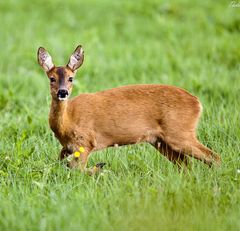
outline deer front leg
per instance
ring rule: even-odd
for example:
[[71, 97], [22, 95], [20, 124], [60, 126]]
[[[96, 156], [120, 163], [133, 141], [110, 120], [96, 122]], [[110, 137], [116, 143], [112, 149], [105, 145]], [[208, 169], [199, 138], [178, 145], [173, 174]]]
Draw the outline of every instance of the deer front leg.
[[102, 171], [101, 170], [105, 164], [106, 163], [99, 163], [95, 165], [95, 166], [91, 168], [87, 168], [88, 157], [89, 157], [91, 151], [90, 150], [90, 149], [80, 146], [80, 148], [72, 154], [72, 158], [68, 164], [69, 167], [72, 168], [77, 168], [81, 170], [81, 172], [86, 173], [89, 175], [94, 175], [100, 171]]
[[63, 147], [60, 152], [59, 157], [60, 160], [63, 160], [64, 159], [73, 153], [73, 149], [72, 149], [68, 147]]
[[90, 149], [86, 148], [85, 148], [82, 146], [78, 147], [80, 148], [76, 148], [72, 155], [70, 156], [68, 166], [71, 168], [77, 168], [81, 170], [83, 173], [85, 170], [87, 165], [88, 157], [90, 153]]

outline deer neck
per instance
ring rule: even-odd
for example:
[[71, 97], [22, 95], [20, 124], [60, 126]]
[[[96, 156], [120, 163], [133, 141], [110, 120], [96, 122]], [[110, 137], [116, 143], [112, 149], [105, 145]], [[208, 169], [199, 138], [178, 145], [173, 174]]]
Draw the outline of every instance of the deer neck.
[[60, 137], [64, 136], [65, 133], [67, 129], [68, 117], [67, 109], [68, 107], [68, 100], [62, 101], [60, 101], [56, 99], [52, 99], [50, 112], [49, 119], [50, 126], [53, 131], [57, 137], [61, 138]]

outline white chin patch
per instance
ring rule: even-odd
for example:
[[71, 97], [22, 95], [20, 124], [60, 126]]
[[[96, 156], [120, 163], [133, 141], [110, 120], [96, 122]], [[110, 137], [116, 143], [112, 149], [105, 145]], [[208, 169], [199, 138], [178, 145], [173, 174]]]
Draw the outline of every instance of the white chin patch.
[[67, 96], [63, 98], [62, 97], [58, 97], [59, 100], [62, 101], [64, 101], [69, 97]]

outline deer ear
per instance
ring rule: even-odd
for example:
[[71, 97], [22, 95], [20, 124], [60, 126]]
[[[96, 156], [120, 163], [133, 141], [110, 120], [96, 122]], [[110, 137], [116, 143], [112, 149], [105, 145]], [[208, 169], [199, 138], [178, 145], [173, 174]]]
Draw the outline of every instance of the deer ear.
[[53, 61], [52, 63], [52, 59], [49, 53], [42, 47], [41, 46], [38, 50], [38, 62], [43, 69], [47, 72], [51, 70], [54, 66]]
[[79, 45], [75, 50], [71, 56], [69, 61], [67, 65], [72, 71], [74, 71], [78, 69], [82, 64], [84, 60], [84, 52], [81, 45]]

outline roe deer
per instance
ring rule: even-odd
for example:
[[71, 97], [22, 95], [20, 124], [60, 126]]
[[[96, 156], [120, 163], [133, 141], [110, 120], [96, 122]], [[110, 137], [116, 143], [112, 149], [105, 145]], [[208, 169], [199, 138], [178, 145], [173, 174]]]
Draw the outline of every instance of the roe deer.
[[[198, 99], [186, 91], [177, 87], [165, 85], [149, 84], [124, 86], [90, 94], [82, 94], [72, 99], [68, 99], [72, 89], [72, 83], [78, 68], [82, 65], [84, 58], [84, 51], [80, 45], [75, 50], [66, 66], [57, 67], [53, 64], [52, 59], [48, 52], [42, 46], [38, 50], [38, 61], [40, 65], [46, 73], [50, 81], [50, 87], [52, 99], [49, 120], [50, 126], [55, 135], [63, 147], [60, 154], [60, 160], [72, 154], [82, 146], [82, 153], [78, 159], [74, 158], [70, 163], [71, 168], [79, 166], [82, 171], [86, 171], [88, 157], [91, 152], [112, 146], [135, 144], [141, 142], [147, 142], [154, 146], [157, 150], [171, 161], [177, 163], [184, 161], [186, 156], [191, 156], [210, 165], [215, 162], [220, 165], [220, 157], [211, 150], [200, 143], [196, 136], [196, 130], [202, 107]], [[98, 171], [100, 164], [91, 171]]]

